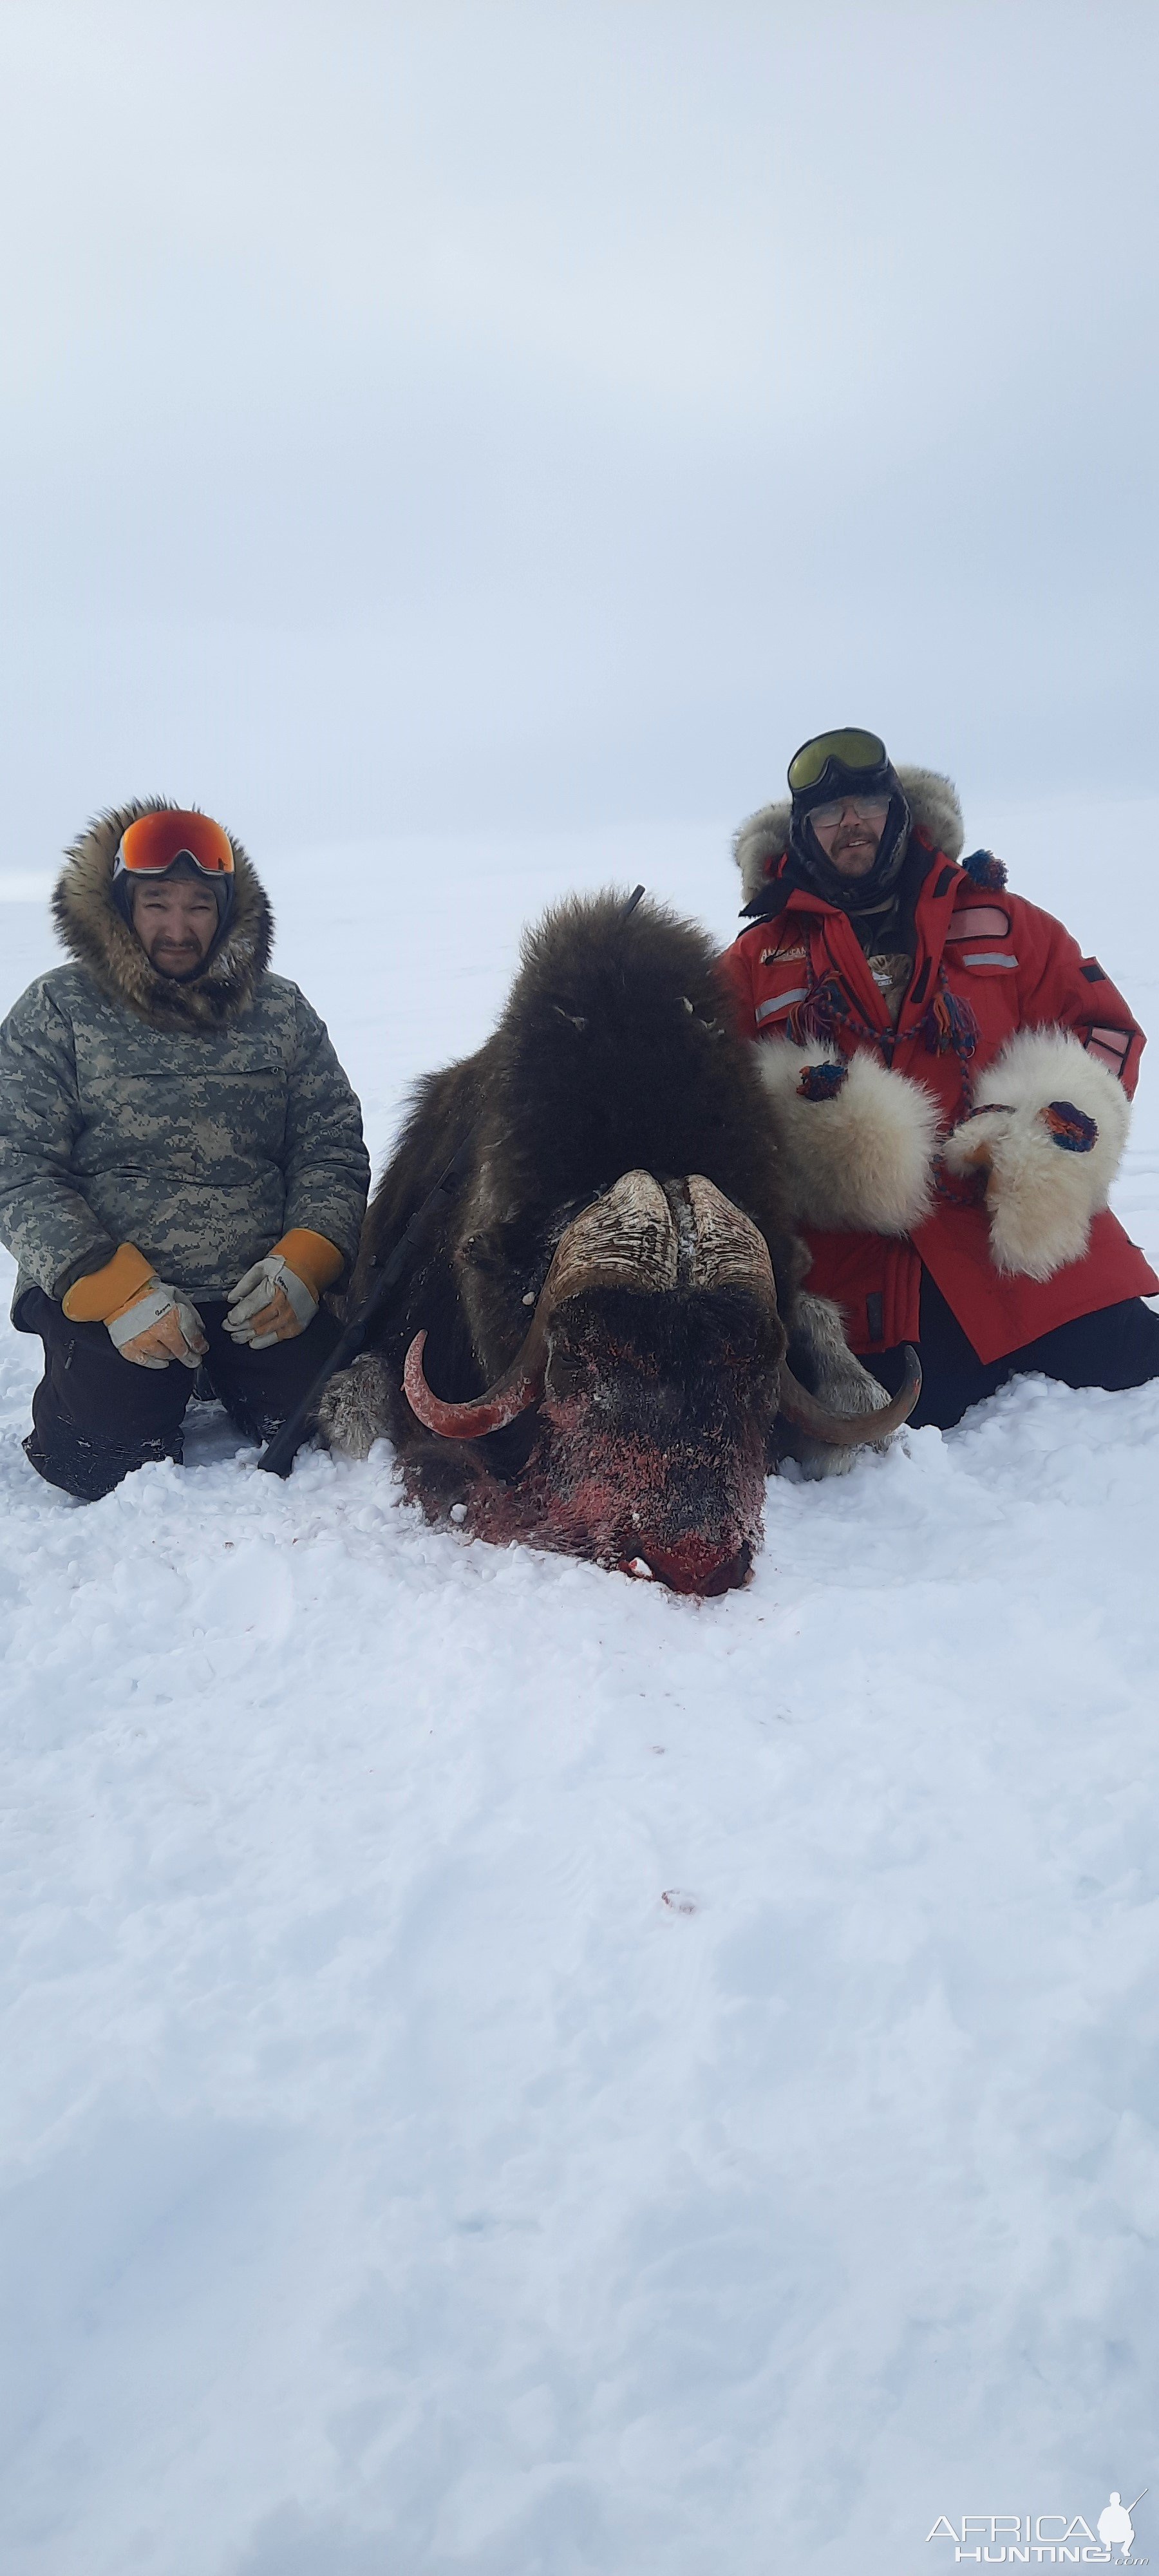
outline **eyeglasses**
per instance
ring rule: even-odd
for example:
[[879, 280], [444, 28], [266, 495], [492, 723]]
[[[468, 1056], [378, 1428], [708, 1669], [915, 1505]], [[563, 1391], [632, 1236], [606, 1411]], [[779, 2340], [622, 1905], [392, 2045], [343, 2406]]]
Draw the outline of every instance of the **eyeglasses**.
[[845, 814], [868, 823], [883, 824], [889, 809], [889, 798], [857, 798], [850, 796], [810, 808], [808, 819], [813, 827], [824, 829], [836, 826]]
[[794, 796], [819, 782], [829, 761], [834, 760], [850, 771], [879, 771], [887, 765], [887, 751], [880, 738], [860, 729], [848, 728], [828, 732], [807, 741], [793, 757], [788, 769], [788, 784]]
[[196, 812], [161, 809], [138, 817], [124, 832], [118, 854], [117, 869], [141, 876], [164, 874], [180, 856], [188, 857], [200, 873], [207, 875], [234, 874], [234, 852], [227, 834], [217, 822]]

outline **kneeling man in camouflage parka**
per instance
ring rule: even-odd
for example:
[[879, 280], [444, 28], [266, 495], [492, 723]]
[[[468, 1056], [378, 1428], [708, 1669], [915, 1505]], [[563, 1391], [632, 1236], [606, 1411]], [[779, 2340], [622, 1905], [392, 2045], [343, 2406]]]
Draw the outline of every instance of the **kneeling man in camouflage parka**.
[[71, 848], [53, 900], [57, 931], [73, 962], [34, 981], [0, 1028], [0, 1236], [20, 1264], [12, 1315], [18, 1329], [41, 1335], [46, 1356], [25, 1454], [48, 1482], [95, 1501], [143, 1462], [181, 1456], [183, 1414], [200, 1367], [244, 1435], [259, 1441], [278, 1428], [323, 1365], [339, 1332], [321, 1297], [345, 1275], [356, 1250], [370, 1176], [358, 1104], [321, 1022], [295, 984], [268, 971], [273, 917], [253, 867], [240, 845], [209, 817], [149, 800], [104, 816]]

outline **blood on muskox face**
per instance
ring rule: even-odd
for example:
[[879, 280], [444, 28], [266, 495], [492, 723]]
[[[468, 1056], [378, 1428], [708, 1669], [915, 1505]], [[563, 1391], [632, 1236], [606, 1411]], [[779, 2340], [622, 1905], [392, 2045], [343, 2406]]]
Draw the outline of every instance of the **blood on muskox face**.
[[738, 1291], [640, 1298], [618, 1289], [570, 1298], [553, 1316], [537, 1447], [524, 1481], [541, 1510], [541, 1542], [659, 1579], [676, 1591], [710, 1596], [744, 1583], [760, 1540], [764, 1482], [784, 1335], [775, 1311]]
[[503, 1378], [482, 1399], [450, 1404], [433, 1395], [422, 1374], [422, 1336], [407, 1357], [406, 1393], [417, 1418], [446, 1438], [475, 1440], [498, 1432], [534, 1408], [534, 1432], [514, 1474], [469, 1476], [465, 1510], [470, 1528], [487, 1537], [516, 1536], [659, 1578], [677, 1591], [710, 1595], [744, 1582], [759, 1538], [768, 1437], [777, 1408], [778, 1371], [785, 1347], [767, 1246], [752, 1223], [703, 1178], [664, 1184], [641, 1172], [630, 1174], [571, 1223], [561, 1238], [522, 1347]]
[[[902, 1395], [880, 1413], [847, 1419], [831, 1415], [791, 1376], [768, 1247], [754, 1224], [702, 1176], [662, 1183], [636, 1170], [573, 1219], [561, 1236], [520, 1349], [502, 1376], [482, 1396], [444, 1400], [430, 1389], [423, 1372], [424, 1333], [418, 1333], [407, 1355], [403, 1386], [415, 1419], [455, 1448], [438, 1469], [404, 1456], [404, 1468], [427, 1511], [453, 1509], [472, 1534], [499, 1542], [522, 1539], [658, 1578], [677, 1592], [712, 1596], [744, 1583], [760, 1538], [764, 1479], [774, 1421], [780, 1412], [816, 1437], [851, 1445], [887, 1436], [911, 1411], [921, 1382], [916, 1363]], [[488, 1443], [489, 1456], [462, 1443]]]

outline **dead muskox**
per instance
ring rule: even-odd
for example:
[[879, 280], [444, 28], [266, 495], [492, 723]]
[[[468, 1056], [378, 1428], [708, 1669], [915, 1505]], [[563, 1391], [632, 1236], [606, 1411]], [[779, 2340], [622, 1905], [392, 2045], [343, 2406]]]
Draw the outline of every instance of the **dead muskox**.
[[730, 1031], [704, 933], [649, 902], [627, 917], [622, 899], [609, 895], [563, 903], [525, 940], [522, 965], [497, 1030], [476, 1055], [426, 1079], [369, 1210], [351, 1296], [361, 1304], [407, 1223], [468, 1137], [467, 1172], [457, 1193], [444, 1199], [376, 1323], [368, 1351], [328, 1391], [320, 1425], [331, 1446], [358, 1457], [385, 1431], [395, 1443], [408, 1489], [429, 1515], [495, 1541], [519, 1538], [660, 1579], [681, 1593], [714, 1594], [743, 1583], [759, 1540], [765, 1474], [789, 1453], [817, 1463], [888, 1435], [911, 1409], [916, 1387], [891, 1404], [846, 1348], [834, 1307], [801, 1291], [806, 1258], [786, 1218], [774, 1112], [749, 1046]]

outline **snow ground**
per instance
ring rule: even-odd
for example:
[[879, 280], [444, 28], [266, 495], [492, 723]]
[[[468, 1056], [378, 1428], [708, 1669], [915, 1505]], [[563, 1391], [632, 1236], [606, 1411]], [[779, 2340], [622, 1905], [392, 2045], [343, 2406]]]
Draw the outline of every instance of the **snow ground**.
[[[769, 1486], [766, 1549], [749, 1592], [698, 1606], [575, 1564], [436, 1538], [401, 1504], [383, 1451], [365, 1469], [308, 1455], [287, 1485], [256, 1477], [213, 1411], [197, 1417], [187, 1469], [151, 1468], [88, 1511], [38, 1485], [19, 1453], [37, 1347], [5, 1331], [0, 1347], [0, 1620], [7, 1715], [5, 1921], [5, 2576], [781, 2576], [911, 2576], [954, 2559], [924, 2536], [940, 2513], [1083, 2512], [1159, 2482], [1154, 2395], [1159, 2369], [1155, 1508], [1159, 1395], [1077, 1395], [1027, 1382], [947, 1437], [925, 1430], [831, 1487]], [[732, 891], [713, 832], [691, 830], [530, 845], [432, 844], [273, 862], [279, 959], [326, 1012], [383, 1152], [405, 1080], [481, 1036], [505, 988], [519, 923], [565, 885], [640, 877], [728, 932]], [[1072, 813], [974, 819], [1022, 887], [1067, 916], [1159, 1028], [1131, 954], [1087, 865], [1095, 821]], [[1159, 1254], [1159, 1130], [1146, 1077], [1120, 1211]], [[10, 992], [53, 957], [39, 902], [5, 902]], [[1119, 916], [1133, 860], [1155, 815], [1135, 812], [1118, 837]]]

